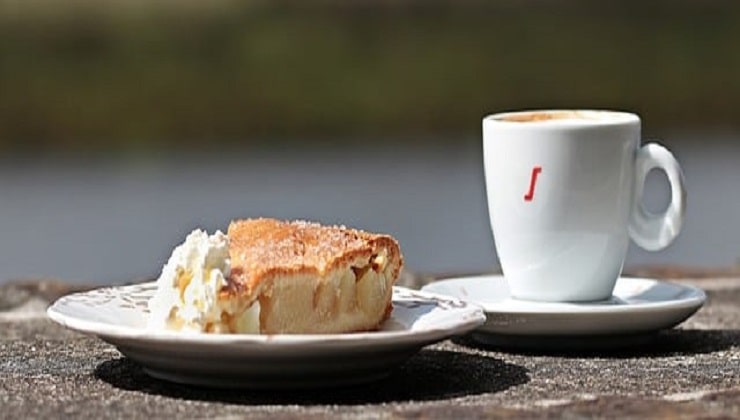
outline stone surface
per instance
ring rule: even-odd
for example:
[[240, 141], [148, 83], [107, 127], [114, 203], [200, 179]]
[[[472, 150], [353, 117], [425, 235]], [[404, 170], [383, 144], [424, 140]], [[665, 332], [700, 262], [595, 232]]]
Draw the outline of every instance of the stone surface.
[[458, 418], [465, 417], [613, 417], [740, 418], [740, 278], [680, 280], [704, 287], [708, 292], [708, 303], [678, 329], [662, 332], [645, 343], [617, 351], [598, 350], [575, 352], [515, 352], [481, 347], [465, 338], [448, 341], [423, 349], [386, 380], [363, 386], [328, 390], [265, 392], [237, 390], [216, 390], [172, 384], [148, 377], [138, 366], [120, 355], [115, 348], [97, 339], [71, 332], [46, 319], [41, 310], [45, 303], [65, 292], [65, 286], [33, 286], [33, 282], [0, 286], [0, 344], [0, 418], [77, 416], [82, 417], [166, 417], [189, 418], [216, 417], [324, 418], [330, 416], [365, 418], [388, 417]]

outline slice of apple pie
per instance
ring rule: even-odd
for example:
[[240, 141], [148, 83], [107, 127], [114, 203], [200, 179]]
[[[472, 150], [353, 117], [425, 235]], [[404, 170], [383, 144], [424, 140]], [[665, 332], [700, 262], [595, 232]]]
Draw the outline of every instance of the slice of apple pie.
[[228, 230], [231, 272], [227, 286], [221, 291], [222, 295], [239, 297], [246, 300], [259, 302], [260, 332], [265, 333], [338, 333], [377, 329], [391, 312], [392, 287], [398, 277], [403, 262], [398, 243], [391, 236], [368, 233], [343, 227], [327, 226], [302, 221], [284, 222], [272, 219], [233, 221]]

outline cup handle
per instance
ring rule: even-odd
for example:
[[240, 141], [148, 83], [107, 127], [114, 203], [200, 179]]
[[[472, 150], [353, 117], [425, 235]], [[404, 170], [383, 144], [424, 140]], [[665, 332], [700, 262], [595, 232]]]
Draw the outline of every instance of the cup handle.
[[[686, 192], [684, 186], [684, 180], [681, 168], [671, 152], [657, 143], [647, 143], [637, 151], [635, 169], [636, 173], [629, 227], [629, 235], [637, 245], [649, 251], [656, 251], [667, 247], [675, 238], [682, 228], [686, 203]], [[671, 200], [665, 212], [661, 214], [653, 214], [643, 206], [643, 195], [646, 176], [653, 168], [659, 168], [665, 172], [669, 181], [671, 190]]]

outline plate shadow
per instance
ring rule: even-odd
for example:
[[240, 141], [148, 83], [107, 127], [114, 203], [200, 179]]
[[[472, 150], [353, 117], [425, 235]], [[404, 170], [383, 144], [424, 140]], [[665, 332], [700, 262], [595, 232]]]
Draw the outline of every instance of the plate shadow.
[[171, 383], [153, 378], [147, 375], [138, 364], [125, 357], [106, 361], [98, 365], [95, 370], [95, 376], [117, 388], [186, 400], [215, 401], [249, 405], [269, 405], [292, 404], [306, 405], [325, 404], [348, 405], [410, 401], [425, 401], [452, 398], [478, 394], [499, 392], [526, 383], [530, 380], [527, 368], [491, 357], [443, 350], [422, 350], [385, 379], [368, 384], [338, 388], [303, 390], [248, 390], [242, 389], [224, 390]]
[[580, 357], [601, 357], [622, 358], [645, 357], [667, 357], [710, 353], [723, 350], [740, 345], [740, 330], [728, 329], [701, 330], [697, 329], [671, 329], [649, 334], [572, 337], [524, 336], [489, 335], [485, 343], [477, 341], [470, 335], [454, 339], [455, 343], [466, 347], [490, 351], [534, 355], [550, 355]]

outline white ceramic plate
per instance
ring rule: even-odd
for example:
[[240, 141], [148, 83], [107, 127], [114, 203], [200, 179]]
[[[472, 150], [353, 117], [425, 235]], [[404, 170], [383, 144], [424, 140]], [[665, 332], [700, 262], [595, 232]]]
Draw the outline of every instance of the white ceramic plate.
[[465, 277], [442, 280], [426, 285], [422, 290], [473, 302], [483, 307], [487, 317], [486, 323], [475, 330], [474, 338], [489, 342], [494, 335], [545, 336], [600, 336], [620, 334], [643, 334], [673, 327], [688, 318], [702, 306], [706, 298], [704, 291], [694, 287], [651, 279], [639, 278], [618, 278], [612, 299], [606, 301], [586, 303], [548, 303], [517, 300], [511, 298], [503, 276], [499, 275]]
[[62, 297], [46, 311], [51, 319], [73, 330], [95, 335], [117, 347], [124, 355], [141, 364], [146, 372], [155, 377], [176, 382], [221, 387], [284, 388], [332, 386], [366, 382], [387, 376], [391, 371], [424, 346], [470, 331], [485, 322], [485, 316], [479, 307], [454, 298], [442, 297], [398, 287], [393, 290], [393, 312], [380, 331], [362, 333], [307, 335], [209, 334], [151, 330], [146, 328], [147, 303], [156, 288], [154, 282], [133, 285], [103, 288]]

